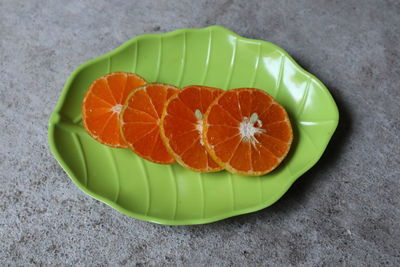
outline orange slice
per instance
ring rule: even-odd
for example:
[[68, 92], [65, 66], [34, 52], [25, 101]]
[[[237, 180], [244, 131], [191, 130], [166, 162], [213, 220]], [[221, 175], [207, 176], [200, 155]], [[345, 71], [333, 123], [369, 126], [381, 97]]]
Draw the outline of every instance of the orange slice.
[[160, 84], [148, 84], [135, 90], [129, 95], [121, 113], [121, 132], [123, 137], [130, 149], [143, 158], [155, 163], [164, 164], [170, 164], [175, 162], [173, 157], [169, 154], [160, 137], [160, 120], [165, 102], [175, 93], [178, 91], [178, 88], [170, 85]]
[[287, 154], [290, 148], [293, 137], [291, 125], [287, 113], [283, 107], [279, 104], [269, 95], [262, 90], [251, 88], [240, 88], [227, 91], [215, 99], [206, 112], [204, 118], [204, 122], [203, 139], [208, 152], [217, 163], [230, 172], [244, 175], [257, 176], [265, 174], [277, 167]]
[[147, 82], [137, 75], [131, 73], [119, 72], [114, 72], [101, 77], [94, 81], [90, 86], [83, 100], [82, 107], [82, 120], [84, 127], [89, 134], [92, 137], [101, 143], [109, 146], [123, 148], [127, 147], [120, 134], [120, 127], [119, 114], [128, 94], [133, 90], [143, 85]]
[[224, 91], [216, 88], [201, 86], [189, 86], [184, 88], [169, 99], [165, 105], [161, 121], [161, 136], [168, 150], [178, 163], [184, 167], [191, 170], [201, 172], [214, 172], [222, 169], [218, 164], [213, 161], [205, 149], [201, 134], [203, 124], [202, 117], [208, 107], [215, 98]]

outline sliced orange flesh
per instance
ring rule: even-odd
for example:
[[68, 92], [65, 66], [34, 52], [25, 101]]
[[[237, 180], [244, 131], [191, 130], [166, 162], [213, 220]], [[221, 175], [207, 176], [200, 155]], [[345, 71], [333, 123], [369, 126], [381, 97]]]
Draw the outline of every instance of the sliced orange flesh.
[[175, 162], [174, 158], [170, 155], [163, 143], [160, 136], [160, 120], [165, 102], [175, 93], [179, 90], [176, 87], [164, 84], [148, 84], [135, 90], [128, 96], [125, 104], [122, 110], [120, 117], [122, 125], [121, 130], [122, 135], [131, 150], [141, 157], [152, 162], [162, 164], [170, 164]]
[[227, 91], [217, 97], [209, 107], [204, 116], [203, 133], [203, 138], [205, 146], [211, 156], [220, 166], [233, 173], [252, 176], [257, 176], [265, 174], [277, 167], [287, 154], [290, 148], [292, 142], [293, 136], [291, 125], [286, 110], [269, 95], [261, 90], [253, 88], [240, 88]]
[[168, 150], [179, 164], [188, 169], [200, 172], [211, 172], [220, 171], [222, 168], [215, 162], [212, 159], [205, 149], [202, 137], [203, 115], [214, 99], [223, 92], [221, 89], [203, 86], [189, 86], [184, 88], [168, 100], [164, 107], [161, 126], [161, 136]]
[[119, 114], [128, 94], [135, 89], [144, 85], [147, 82], [142, 78], [135, 74], [123, 72], [116, 72], [105, 75], [99, 78], [92, 83], [87, 91], [82, 104], [82, 121], [85, 129], [92, 137], [101, 143], [113, 147], [126, 148], [127, 146], [120, 133], [120, 125]]

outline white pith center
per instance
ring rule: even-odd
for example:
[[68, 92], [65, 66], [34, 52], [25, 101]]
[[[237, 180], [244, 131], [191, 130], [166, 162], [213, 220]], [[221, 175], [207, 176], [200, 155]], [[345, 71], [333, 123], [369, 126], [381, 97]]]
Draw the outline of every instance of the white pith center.
[[196, 109], [195, 112], [195, 116], [197, 119], [196, 130], [199, 132], [200, 136], [200, 143], [203, 147], [204, 146], [203, 137], [202, 139], [203, 125], [203, 115], [199, 109]]
[[239, 128], [242, 140], [246, 142], [250, 142], [253, 146], [254, 145], [259, 142], [256, 138], [255, 136], [259, 134], [267, 132], [266, 131], [266, 130], [261, 128], [262, 124], [261, 120], [258, 119], [258, 115], [257, 113], [253, 113], [250, 118], [244, 117], [243, 116], [243, 121], [240, 123]]
[[123, 106], [120, 104], [116, 104], [118, 105], [114, 105], [111, 109], [111, 111], [114, 113], [118, 113], [118, 115], [121, 111]]

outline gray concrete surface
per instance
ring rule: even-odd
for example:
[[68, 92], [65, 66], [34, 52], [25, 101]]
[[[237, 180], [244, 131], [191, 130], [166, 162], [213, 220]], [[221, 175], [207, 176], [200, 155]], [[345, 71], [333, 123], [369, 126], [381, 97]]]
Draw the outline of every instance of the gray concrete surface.
[[[46, 1], [0, 0], [0, 265], [46, 265], [50, 264], [73, 265], [194, 265], [235, 266], [280, 265], [326, 266], [400, 265], [400, 161], [399, 156], [400, 134], [400, 2], [396, 0], [330, 1], [237, 1], [108, 1], [104, 0], [76, 1]], [[269, 40], [283, 47], [303, 66], [322, 80], [329, 88], [338, 103], [341, 115], [339, 128], [320, 162], [300, 179], [280, 201], [270, 208], [254, 213], [203, 226], [175, 227], [161, 226], [132, 219], [85, 195], [73, 184], [50, 154], [47, 142], [47, 120], [71, 71], [80, 64], [111, 50], [130, 38], [143, 33], [164, 32], [185, 27], [201, 27], [215, 24], [223, 25], [246, 37]]]

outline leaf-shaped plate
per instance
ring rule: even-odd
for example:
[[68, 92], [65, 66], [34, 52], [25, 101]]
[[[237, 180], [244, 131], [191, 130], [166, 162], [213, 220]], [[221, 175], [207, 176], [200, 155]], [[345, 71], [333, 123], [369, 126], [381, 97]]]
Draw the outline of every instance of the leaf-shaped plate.
[[[244, 38], [220, 26], [214, 26], [201, 29], [183, 29], [163, 34], [142, 35], [132, 39], [110, 53], [89, 61], [76, 69], [67, 80], [58, 104], [50, 118], [49, 125], [49, 142], [52, 153], [76, 185], [86, 193], [131, 217], [162, 224], [180, 225], [209, 223], [229, 217], [259, 210], [273, 204], [285, 193], [295, 180], [314, 165], [323, 153], [338, 123], [338, 109], [326, 87], [315, 77], [301, 68], [283, 49], [269, 42]], [[193, 84], [213, 86], [225, 89], [241, 87], [255, 87], [263, 89], [277, 99], [288, 111], [294, 130], [294, 143], [286, 160], [273, 172], [262, 177], [247, 177], [231, 174], [225, 171], [217, 173], [205, 174], [189, 171], [175, 164], [169, 166], [156, 164], [143, 160], [127, 149], [115, 149], [102, 145], [91, 138], [84, 130], [81, 123], [81, 104], [84, 93], [93, 80], [102, 75], [116, 71], [125, 71], [137, 73], [150, 82], [168, 83], [180, 87]]]

